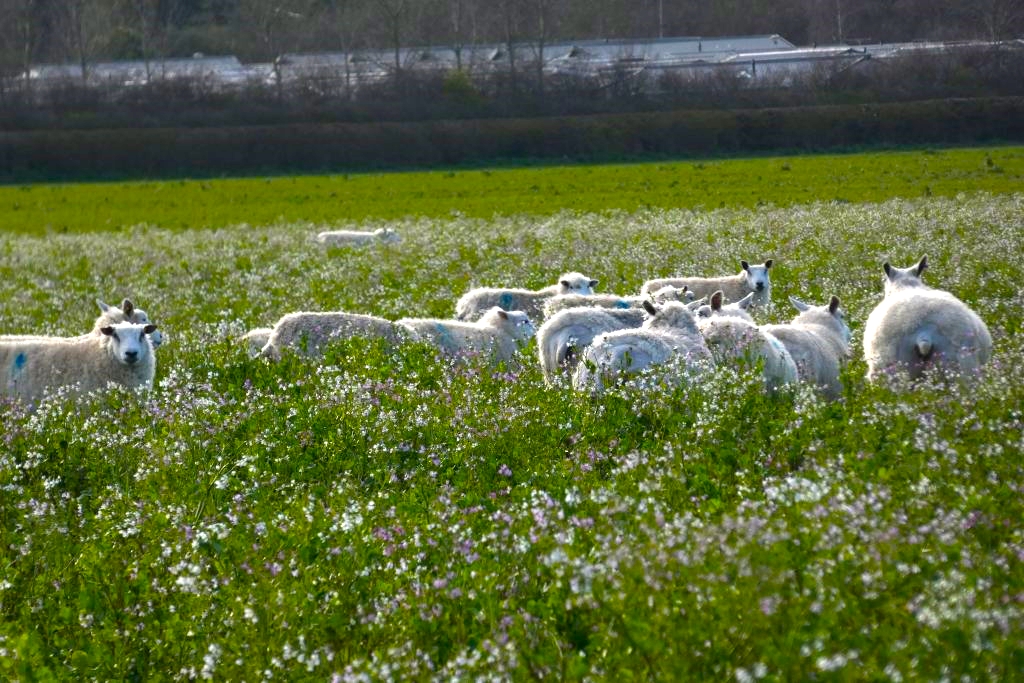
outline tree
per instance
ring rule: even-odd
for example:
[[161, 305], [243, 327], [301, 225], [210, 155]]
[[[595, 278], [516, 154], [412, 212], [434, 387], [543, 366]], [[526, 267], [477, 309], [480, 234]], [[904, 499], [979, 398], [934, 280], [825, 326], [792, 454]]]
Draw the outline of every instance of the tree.
[[64, 56], [79, 65], [83, 84], [87, 82], [91, 63], [100, 55], [109, 37], [111, 28], [114, 24], [115, 9], [111, 0], [67, 0], [52, 5], [52, 26], [64, 49]]

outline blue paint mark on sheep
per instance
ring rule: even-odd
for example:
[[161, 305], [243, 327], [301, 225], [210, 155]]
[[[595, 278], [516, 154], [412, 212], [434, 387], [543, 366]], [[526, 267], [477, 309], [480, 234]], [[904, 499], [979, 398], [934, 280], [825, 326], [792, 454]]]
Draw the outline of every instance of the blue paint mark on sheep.
[[620, 309], [626, 309], [630, 308], [630, 303], [624, 299], [620, 299], [615, 302], [615, 308]]
[[22, 352], [17, 354], [13, 361], [12, 374], [17, 376], [23, 370], [27, 362], [26, 353]]
[[442, 323], [435, 323], [434, 326], [435, 331], [441, 343], [449, 346], [453, 341], [451, 333], [447, 326]]
[[500, 295], [499, 300], [499, 306], [506, 311], [511, 310], [514, 304], [514, 298], [512, 294], [505, 292]]

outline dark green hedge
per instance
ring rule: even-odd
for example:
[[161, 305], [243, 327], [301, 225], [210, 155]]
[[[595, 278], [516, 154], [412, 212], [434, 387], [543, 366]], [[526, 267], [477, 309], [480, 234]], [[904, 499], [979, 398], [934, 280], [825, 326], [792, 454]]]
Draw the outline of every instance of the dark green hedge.
[[899, 145], [967, 144], [991, 141], [1024, 141], [1024, 98], [1014, 97], [883, 104], [730, 111], [688, 111], [561, 118], [424, 122], [418, 123], [320, 124], [234, 127], [0, 132], [0, 179], [7, 182], [35, 180], [327, 171], [436, 166], [539, 159], [597, 160], [657, 156], [701, 156]]

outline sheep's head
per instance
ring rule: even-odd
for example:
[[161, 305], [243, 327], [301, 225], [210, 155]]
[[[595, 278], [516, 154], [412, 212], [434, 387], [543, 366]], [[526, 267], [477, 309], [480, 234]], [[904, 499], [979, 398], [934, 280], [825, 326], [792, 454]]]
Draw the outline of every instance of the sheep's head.
[[523, 342], [527, 341], [535, 335], [536, 331], [534, 326], [525, 312], [521, 311], [507, 311], [496, 306], [492, 311], [501, 322], [501, 326], [509, 333], [512, 338], [518, 341]]
[[763, 264], [757, 265], [751, 265], [745, 260], [741, 260], [741, 265], [745, 278], [747, 288], [752, 292], [766, 292], [770, 291], [771, 284], [770, 282], [769, 271], [773, 263], [773, 259], [768, 259]]
[[125, 322], [120, 322], [115, 324], [102, 327], [99, 331], [110, 339], [109, 351], [119, 362], [126, 365], [133, 365], [145, 359], [151, 351], [151, 345], [146, 336], [156, 331], [156, 325]]
[[[120, 307], [109, 305], [98, 299], [95, 300], [102, 314], [96, 324], [103, 325], [127, 321], [140, 324], [148, 324], [152, 322], [144, 310], [136, 308], [130, 299], [124, 298]], [[149, 336], [154, 349], [158, 347], [164, 342], [162, 332], [157, 330]]]
[[692, 301], [695, 297], [686, 285], [680, 288], [670, 285], [666, 285], [649, 294], [650, 299], [655, 303], [664, 303], [670, 301]]
[[399, 233], [393, 229], [389, 228], [379, 228], [373, 232], [381, 242], [390, 243], [396, 243], [401, 241], [401, 237]]
[[906, 268], [899, 268], [892, 266], [886, 261], [883, 265], [885, 276], [883, 281], [885, 294], [887, 295], [898, 289], [906, 287], [916, 287], [923, 286], [921, 275], [927, 267], [927, 257], [924, 255], [916, 265]]
[[649, 301], [645, 300], [642, 305], [650, 316], [642, 325], [646, 328], [668, 330], [680, 330], [694, 333], [698, 332], [694, 313], [690, 307], [696, 305], [696, 301], [689, 304], [671, 301], [658, 306]]
[[815, 324], [827, 326], [838, 330], [844, 342], [848, 344], [851, 338], [851, 333], [843, 312], [840, 307], [840, 299], [833, 294], [828, 305], [814, 306], [806, 303], [794, 296], [790, 296], [790, 300], [793, 306], [799, 311], [799, 315], [792, 321], [797, 324]]
[[562, 275], [559, 280], [559, 284], [561, 289], [560, 294], [566, 294], [594, 295], [594, 289], [600, 280], [592, 279], [578, 272], [570, 272]]

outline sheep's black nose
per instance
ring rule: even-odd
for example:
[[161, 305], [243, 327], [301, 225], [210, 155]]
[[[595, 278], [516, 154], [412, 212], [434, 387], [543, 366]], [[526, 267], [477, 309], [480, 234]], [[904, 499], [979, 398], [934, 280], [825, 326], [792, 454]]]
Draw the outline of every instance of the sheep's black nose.
[[765, 285], [764, 284], [759, 282], [756, 287], [758, 291], [760, 291], [764, 290]]
[[129, 350], [125, 352], [125, 360], [130, 363], [135, 363], [138, 359], [139, 352], [136, 350]]

